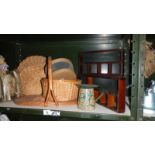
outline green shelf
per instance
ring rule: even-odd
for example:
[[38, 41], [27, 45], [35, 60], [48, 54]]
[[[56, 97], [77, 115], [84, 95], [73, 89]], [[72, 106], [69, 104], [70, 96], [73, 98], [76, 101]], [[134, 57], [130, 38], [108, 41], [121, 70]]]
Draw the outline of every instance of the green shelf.
[[94, 111], [83, 111], [79, 109], [78, 109], [76, 105], [70, 106], [49, 107], [31, 106], [21, 106], [17, 105], [12, 101], [8, 102], [1, 102], [0, 105], [0, 112], [3, 113], [16, 114], [31, 115], [35, 115], [53, 117], [59, 117], [64, 118], [62, 117], [73, 118], [89, 119], [100, 120], [130, 120], [130, 111], [128, 106], [126, 104], [126, 109], [124, 113], [117, 113], [102, 106], [98, 104], [96, 104], [96, 107]]

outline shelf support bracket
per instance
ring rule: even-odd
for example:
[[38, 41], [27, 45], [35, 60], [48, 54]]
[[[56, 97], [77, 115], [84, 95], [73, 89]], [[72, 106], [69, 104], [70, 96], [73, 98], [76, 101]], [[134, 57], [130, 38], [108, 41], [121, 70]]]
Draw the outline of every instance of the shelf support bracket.
[[139, 34], [135, 34], [136, 35], [133, 35], [132, 53], [132, 80], [131, 97], [131, 120], [143, 120], [143, 112], [144, 94], [144, 53], [145, 51], [144, 42], [146, 39], [146, 35], [142, 34], [138, 35]]

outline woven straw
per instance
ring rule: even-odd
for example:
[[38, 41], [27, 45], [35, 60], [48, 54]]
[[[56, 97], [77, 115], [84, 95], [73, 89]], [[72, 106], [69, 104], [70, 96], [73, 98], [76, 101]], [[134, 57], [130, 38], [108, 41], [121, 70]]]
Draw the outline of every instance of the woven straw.
[[40, 95], [42, 94], [41, 79], [45, 77], [44, 69], [46, 62], [46, 58], [42, 56], [31, 56], [29, 57], [28, 57], [22, 61], [17, 69], [20, 77], [21, 85], [22, 95]]
[[42, 56], [38, 56], [36, 55], [34, 56], [30, 56], [24, 59], [20, 64], [18, 68], [19, 73], [20, 72], [26, 68], [30, 66], [41, 66], [42, 67], [43, 66], [44, 67], [46, 63], [46, 57]]
[[[81, 84], [81, 81], [79, 80], [54, 80], [52, 81], [53, 85], [54, 96], [55, 96], [57, 101], [67, 101], [76, 100], [78, 96], [78, 88], [77, 84]], [[47, 93], [47, 88], [48, 80], [45, 78], [44, 78], [41, 80], [43, 92], [43, 96], [45, 97]]]
[[149, 76], [151, 76], [155, 71], [155, 52], [154, 54], [153, 50], [146, 50], [145, 54], [144, 69], [144, 76], [145, 78], [149, 78]]
[[43, 69], [39, 66], [30, 66], [22, 70], [19, 74], [21, 81], [22, 95], [40, 95], [42, 94], [41, 79], [45, 77], [45, 74]]

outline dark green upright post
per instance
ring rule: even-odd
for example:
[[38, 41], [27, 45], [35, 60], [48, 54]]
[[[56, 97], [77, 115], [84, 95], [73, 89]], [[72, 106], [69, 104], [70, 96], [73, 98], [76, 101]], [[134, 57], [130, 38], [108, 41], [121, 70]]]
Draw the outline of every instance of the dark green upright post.
[[22, 46], [21, 48], [22, 44], [18, 42], [16, 42], [15, 45], [15, 54], [17, 59], [17, 63], [19, 66], [19, 62], [20, 63], [22, 58], [20, 57], [22, 57], [21, 52]]
[[131, 97], [131, 120], [142, 120], [143, 118], [143, 111], [144, 93], [144, 74], [143, 76], [144, 70], [144, 50], [145, 52], [144, 46], [144, 42], [146, 38], [146, 35], [142, 35], [143, 34], [139, 35], [133, 35], [132, 54], [132, 80]]

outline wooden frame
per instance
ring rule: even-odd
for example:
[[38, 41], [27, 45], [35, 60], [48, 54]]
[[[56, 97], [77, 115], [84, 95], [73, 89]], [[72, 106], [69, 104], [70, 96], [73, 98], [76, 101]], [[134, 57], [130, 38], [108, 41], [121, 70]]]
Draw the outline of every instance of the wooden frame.
[[[93, 78], [97, 78], [99, 77], [105, 79], [105, 78], [110, 79], [117, 80], [117, 86], [118, 90], [117, 91], [117, 95], [115, 96], [112, 95], [108, 92], [106, 96], [106, 103], [104, 103], [104, 107], [105, 106], [120, 113], [124, 112], [125, 110], [125, 87], [124, 68], [124, 51], [122, 50], [115, 49], [113, 50], [103, 50], [97, 51], [81, 52], [79, 53], [78, 66], [78, 74], [80, 78], [84, 78], [84, 81], [87, 83], [92, 84], [93, 82]], [[118, 64], [119, 66], [118, 73], [116, 70], [116, 73], [112, 73], [113, 68], [113, 64]], [[107, 64], [108, 65], [106, 73], [102, 73], [102, 66], [103, 64]], [[109, 105], [114, 98], [115, 98], [116, 106], [109, 106]], [[94, 63], [96, 66], [95, 73], [92, 72], [93, 68], [92, 70]], [[85, 57], [89, 58], [90, 55], [90, 60], [85, 61]], [[105, 55], [105, 59], [102, 60], [99, 56], [103, 57], [104, 59], [104, 53]], [[108, 58], [106, 61], [107, 54], [106, 56], [107, 52], [109, 56], [109, 61]], [[85, 71], [83, 70], [84, 65], [86, 66]], [[95, 60], [94, 62], [93, 59], [94, 59], [92, 54], [94, 54]], [[96, 93], [95, 95], [99, 93], [96, 90], [95, 94]], [[116, 59], [115, 56], [112, 54], [115, 54], [116, 51]], [[97, 56], [95, 56], [99, 53], [98, 57]], [[114, 58], [115, 59], [111, 59], [110, 57]], [[99, 57], [100, 61], [98, 61], [98, 59]], [[100, 54], [103, 53], [103, 55]]]
[[[80, 77], [84, 75], [85, 76], [99, 77], [98, 76], [105, 78], [112, 78], [116, 79], [120, 78], [124, 78], [124, 51], [122, 50], [115, 49], [113, 50], [102, 50], [98, 51], [84, 52], [80, 52], [79, 57], [78, 69], [78, 73]], [[94, 61], [84, 62], [84, 58], [86, 55], [90, 55], [96, 53], [96, 54], [101, 53], [103, 53], [104, 56], [105, 53], [109, 53], [110, 52], [117, 52], [118, 55], [119, 53], [119, 59], [114, 61], [108, 61], [100, 62]], [[114, 64], [118, 64], [120, 69], [119, 68], [119, 73], [117, 74], [112, 74], [112, 65]], [[108, 64], [108, 73], [106, 74], [102, 74], [101, 71], [102, 67], [100, 66], [103, 64]], [[96, 64], [97, 66], [97, 73], [95, 74], [96, 73], [91, 73], [91, 69], [93, 64]], [[88, 66], [87, 67], [87, 73], [84, 73], [83, 68], [84, 65]]]

